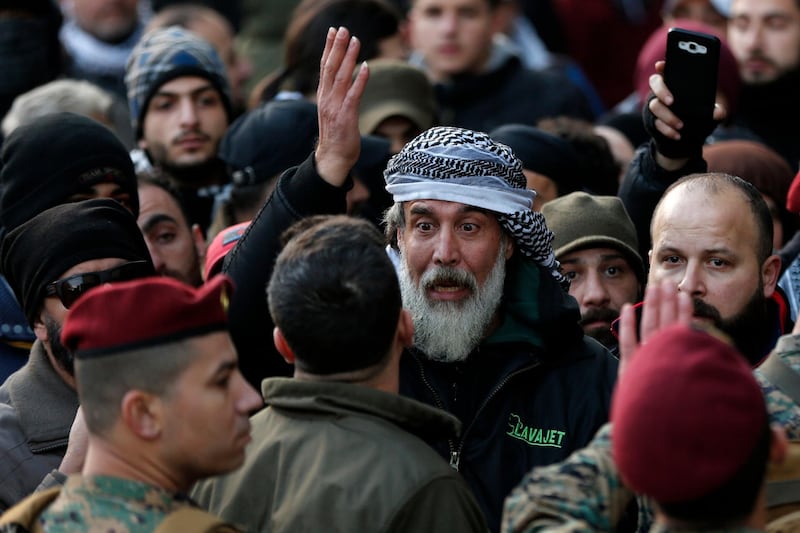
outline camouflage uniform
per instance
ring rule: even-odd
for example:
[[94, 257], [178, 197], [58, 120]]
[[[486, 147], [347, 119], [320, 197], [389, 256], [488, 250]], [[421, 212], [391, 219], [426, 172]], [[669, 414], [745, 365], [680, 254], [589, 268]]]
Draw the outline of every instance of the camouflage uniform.
[[[557, 527], [559, 532], [613, 531], [635, 494], [623, 485], [611, 455], [611, 424], [604, 424], [587, 447], [574, 453], [566, 461], [548, 466], [533, 469], [510, 494], [505, 501], [501, 531], [505, 532], [530, 531]], [[646, 531], [653, 518], [648, 503], [640, 498], [639, 507], [639, 531]]]
[[75, 533], [79, 532], [104, 533], [111, 531], [118, 533], [151, 533], [172, 512], [180, 508], [192, 505], [189, 499], [141, 482], [125, 479], [103, 476], [85, 477], [71, 476], [67, 480], [58, 497], [40, 516], [39, 521], [46, 533]]
[[[566, 461], [546, 467], [535, 469], [524, 477], [519, 486], [512, 491], [505, 501], [502, 528], [504, 532], [533, 531], [555, 527], [561, 532], [594, 531], [612, 531], [619, 521], [628, 504], [635, 495], [623, 485], [611, 456], [611, 425], [606, 423], [586, 449], [575, 452]], [[800, 407], [756, 370], [755, 375], [764, 392], [771, 422], [779, 424], [785, 428], [790, 439], [800, 439]], [[800, 374], [800, 335], [784, 335], [779, 340], [774, 350], [788, 366]], [[653, 517], [651, 506], [645, 498], [639, 497], [639, 532], [664, 530], [649, 528]]]
[[[794, 401], [766, 379], [757, 368], [755, 375], [765, 395], [771, 422], [782, 426], [786, 431], [789, 439], [800, 439], [800, 407]], [[772, 353], [779, 355], [783, 363], [790, 367], [796, 373], [800, 374], [800, 335], [783, 335], [778, 341]]]

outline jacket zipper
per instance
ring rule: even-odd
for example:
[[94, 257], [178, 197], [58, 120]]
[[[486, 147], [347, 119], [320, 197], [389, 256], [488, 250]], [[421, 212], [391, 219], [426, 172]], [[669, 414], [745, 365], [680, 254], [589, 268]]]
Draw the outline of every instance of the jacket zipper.
[[[539, 366], [541, 362], [537, 362], [528, 366], [518, 370], [506, 376], [491, 392], [484, 400], [470, 422], [462, 433], [460, 441], [457, 450], [452, 439], [448, 439], [448, 443], [450, 454], [450, 466], [457, 471], [459, 470], [461, 455], [466, 437], [483, 410], [493, 398], [505, 385], [509, 380], [518, 375], [533, 369]], [[423, 382], [433, 395], [437, 407], [444, 410], [443, 405], [439, 396], [435, 389], [431, 386], [426, 376], [422, 365], [414, 354], [415, 359], [418, 365], [421, 377]]]
[[[425, 374], [424, 369], [416, 354], [412, 354], [418, 366], [421, 379], [432, 395], [434, 399], [437, 409], [445, 410], [439, 395], [429, 382]], [[451, 456], [450, 466], [458, 470], [457, 465], [453, 467], [453, 460], [456, 454], [454, 441], [451, 437], [447, 439], [449, 449]]]

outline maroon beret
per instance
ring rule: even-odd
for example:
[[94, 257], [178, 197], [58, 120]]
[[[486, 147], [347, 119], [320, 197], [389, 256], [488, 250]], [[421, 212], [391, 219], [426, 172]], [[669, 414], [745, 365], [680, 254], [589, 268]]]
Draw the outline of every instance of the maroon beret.
[[789, 189], [787, 196], [786, 207], [788, 211], [795, 214], [800, 213], [800, 171], [794, 177]]
[[656, 334], [635, 352], [613, 396], [611, 414], [613, 431], [612, 444], [613, 457], [624, 483], [635, 492], [646, 495], [661, 503], [687, 502], [709, 494], [732, 478], [753, 453], [767, 423], [767, 415], [763, 394], [746, 360], [733, 346], [706, 331], [683, 325], [673, 325]]
[[218, 275], [200, 288], [195, 288], [169, 277], [153, 277], [105, 285], [89, 291], [68, 312], [61, 335], [62, 342], [78, 359], [110, 355], [124, 351], [172, 342], [191, 337], [227, 329], [227, 308], [233, 285], [228, 276]]

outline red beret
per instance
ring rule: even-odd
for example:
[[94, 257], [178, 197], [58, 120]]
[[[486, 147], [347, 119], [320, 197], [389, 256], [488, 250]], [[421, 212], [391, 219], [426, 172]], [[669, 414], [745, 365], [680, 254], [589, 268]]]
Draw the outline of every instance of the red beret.
[[152, 277], [105, 285], [87, 292], [68, 312], [61, 335], [62, 342], [78, 359], [109, 355], [128, 350], [177, 341], [186, 338], [226, 329], [228, 301], [233, 287], [230, 278], [220, 274], [198, 289], [168, 277]]
[[252, 221], [246, 221], [228, 227], [219, 232], [214, 238], [208, 246], [206, 251], [204, 269], [205, 279], [208, 279], [222, 270], [222, 264], [224, 259], [227, 254], [236, 244], [240, 239]]
[[753, 453], [767, 423], [766, 407], [762, 392], [745, 358], [729, 344], [708, 332], [684, 325], [674, 325], [653, 336], [635, 353], [612, 398], [611, 420], [613, 425], [612, 450], [614, 459], [624, 483], [635, 492], [646, 495], [661, 503], [687, 502], [706, 495], [720, 487], [731, 478]]
[[788, 211], [795, 214], [800, 213], [800, 171], [794, 177], [789, 189], [787, 196], [786, 207]]

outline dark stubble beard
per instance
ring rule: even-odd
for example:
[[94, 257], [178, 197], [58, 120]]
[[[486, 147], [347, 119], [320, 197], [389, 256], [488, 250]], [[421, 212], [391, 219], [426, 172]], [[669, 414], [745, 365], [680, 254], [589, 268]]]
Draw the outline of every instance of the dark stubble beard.
[[751, 365], [755, 365], [766, 355], [765, 346], [766, 337], [771, 327], [768, 321], [767, 299], [763, 296], [763, 283], [760, 279], [758, 287], [741, 312], [727, 319], [722, 319], [718, 310], [714, 307], [698, 299], [694, 299], [694, 315], [711, 319], [716, 327], [728, 335], [733, 341], [738, 350], [747, 358]]
[[[414, 346], [425, 354], [431, 360], [443, 362], [455, 362], [464, 361], [480, 343], [492, 322], [502, 299], [505, 276], [505, 245], [501, 245], [494, 267], [480, 288], [474, 275], [463, 270], [443, 267], [428, 270], [421, 276], [418, 286], [412, 279], [405, 259], [402, 255], [399, 278], [404, 307], [410, 311], [414, 322]], [[472, 294], [461, 301], [431, 301], [425, 289], [442, 281], [451, 281], [471, 288]]]
[[49, 315], [45, 314], [43, 323], [48, 336], [51, 353], [59, 366], [71, 376], [74, 376], [74, 359], [73, 355], [61, 342], [61, 336], [62, 326], [58, 323]]

